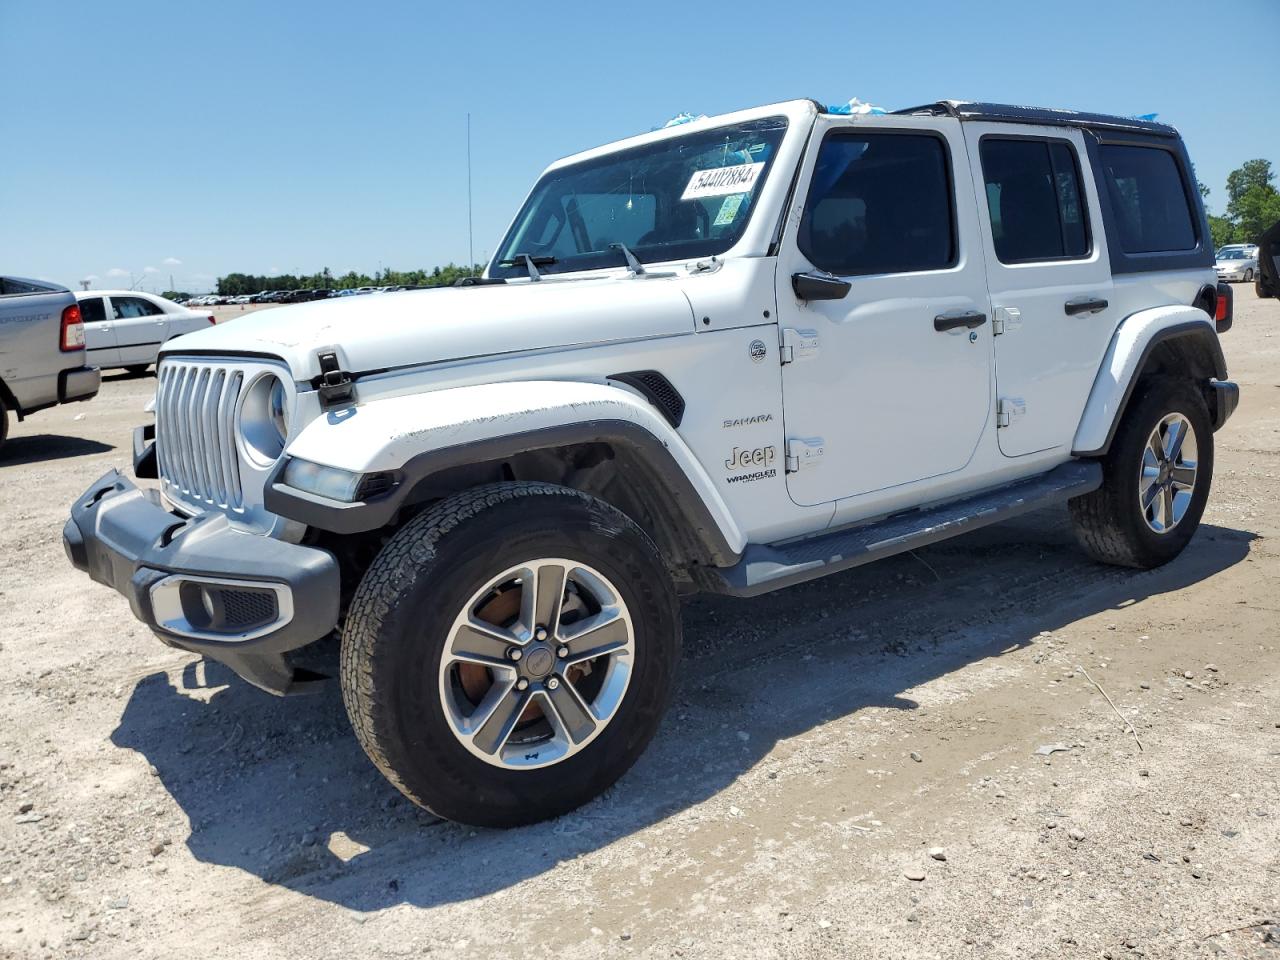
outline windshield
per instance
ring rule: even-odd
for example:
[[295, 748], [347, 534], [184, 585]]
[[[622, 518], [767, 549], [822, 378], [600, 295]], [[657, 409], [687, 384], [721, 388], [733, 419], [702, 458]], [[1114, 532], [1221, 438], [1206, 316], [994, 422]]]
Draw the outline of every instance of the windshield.
[[1245, 251], [1239, 248], [1233, 249], [1228, 249], [1224, 248], [1218, 252], [1218, 259], [1223, 260], [1242, 259], [1246, 259]]
[[555, 169], [538, 183], [488, 269], [492, 277], [528, 277], [527, 255], [541, 274], [626, 266], [626, 258], [614, 245], [623, 244], [643, 263], [712, 256], [727, 251], [742, 236], [787, 128], [786, 118], [774, 117], [680, 136]]

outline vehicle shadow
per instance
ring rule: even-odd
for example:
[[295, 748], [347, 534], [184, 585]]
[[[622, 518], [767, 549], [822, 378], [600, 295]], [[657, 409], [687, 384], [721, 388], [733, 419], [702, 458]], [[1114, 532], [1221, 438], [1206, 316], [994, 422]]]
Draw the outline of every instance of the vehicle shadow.
[[112, 445], [79, 437], [50, 434], [40, 434], [27, 436], [10, 437], [0, 449], [0, 467], [63, 459], [108, 452], [116, 448]]
[[1063, 510], [1041, 512], [911, 554], [751, 601], [699, 596], [686, 604], [682, 680], [662, 729], [636, 767], [603, 797], [558, 820], [512, 831], [478, 830], [439, 821], [405, 801], [367, 761], [350, 731], [336, 684], [313, 697], [279, 700], [245, 685], [217, 663], [191, 663], [174, 683], [162, 672], [139, 681], [111, 738], [115, 745], [142, 753], [191, 822], [188, 849], [200, 861], [239, 868], [272, 884], [363, 912], [403, 903], [425, 906], [465, 900], [511, 886], [712, 798], [768, 757], [776, 742], [869, 707], [916, 709], [904, 692], [981, 659], [996, 658], [1088, 615], [1132, 604], [1197, 583], [1245, 559], [1255, 533], [1205, 525], [1180, 559], [1157, 571], [1134, 572], [1091, 564], [1077, 550]]

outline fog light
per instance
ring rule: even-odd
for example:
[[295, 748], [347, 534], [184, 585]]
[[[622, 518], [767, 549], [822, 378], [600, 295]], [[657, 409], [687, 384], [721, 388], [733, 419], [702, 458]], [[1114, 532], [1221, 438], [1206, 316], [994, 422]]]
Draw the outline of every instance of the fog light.
[[287, 486], [325, 498], [342, 502], [353, 502], [357, 499], [363, 474], [319, 464], [297, 458], [291, 458], [286, 464], [283, 474], [283, 482]]

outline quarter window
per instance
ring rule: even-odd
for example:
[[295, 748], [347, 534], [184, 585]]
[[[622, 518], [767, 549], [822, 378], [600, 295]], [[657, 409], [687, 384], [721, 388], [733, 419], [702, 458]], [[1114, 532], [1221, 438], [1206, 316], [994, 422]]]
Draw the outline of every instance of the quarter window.
[[843, 276], [925, 271], [947, 268], [957, 261], [957, 247], [948, 158], [944, 141], [930, 135], [884, 133], [830, 134], [820, 149], [799, 231], [799, 248], [816, 267]]
[[156, 305], [147, 300], [136, 297], [112, 297], [114, 319], [120, 319], [137, 318], [163, 314], [162, 310]]
[[1189, 196], [1174, 155], [1169, 151], [1160, 148], [1104, 143], [1099, 148], [1112, 207], [1115, 212], [1121, 249], [1128, 254], [1190, 250], [1198, 245]]
[[1091, 246], [1086, 212], [1080, 184], [1080, 174], [1074, 151], [1068, 143], [1060, 141], [985, 137], [981, 140], [980, 153], [994, 247], [998, 259], [1005, 264], [1083, 258], [1088, 256]]

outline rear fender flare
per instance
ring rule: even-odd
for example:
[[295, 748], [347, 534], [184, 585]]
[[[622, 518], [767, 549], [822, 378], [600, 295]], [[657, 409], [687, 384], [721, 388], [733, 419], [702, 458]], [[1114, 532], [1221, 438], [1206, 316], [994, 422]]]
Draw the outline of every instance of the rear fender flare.
[[1132, 393], [1157, 348], [1162, 344], [1176, 343], [1180, 348], [1190, 348], [1196, 358], [1197, 382], [1206, 387], [1210, 379], [1226, 380], [1226, 365], [1212, 317], [1199, 308], [1177, 305], [1147, 309], [1131, 315], [1122, 322], [1111, 339], [1090, 393], [1073, 442], [1073, 455], [1080, 457], [1102, 456], [1107, 452]]

